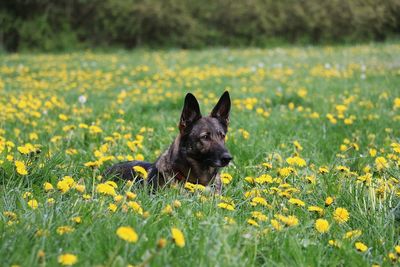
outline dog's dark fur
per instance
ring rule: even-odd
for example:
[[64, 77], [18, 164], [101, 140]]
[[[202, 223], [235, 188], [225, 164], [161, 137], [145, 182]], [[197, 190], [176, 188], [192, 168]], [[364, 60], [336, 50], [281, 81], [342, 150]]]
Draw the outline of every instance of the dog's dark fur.
[[[221, 97], [209, 116], [201, 116], [199, 105], [195, 97], [190, 92], [186, 96], [179, 124], [179, 134], [167, 150], [153, 163], [138, 161], [121, 162], [114, 165], [106, 171], [106, 176], [114, 176], [126, 180], [133, 180], [136, 176], [133, 167], [140, 166], [147, 170], [148, 176], [147, 183], [154, 189], [161, 187], [174, 180], [185, 181], [201, 184], [205, 186], [214, 181], [217, 193], [221, 191], [221, 182], [219, 174], [219, 170], [229, 164], [232, 159], [232, 157], [225, 146], [225, 136], [228, 130], [229, 116], [231, 104], [229, 93], [225, 92]], [[145, 181], [140, 180], [141, 184]]]

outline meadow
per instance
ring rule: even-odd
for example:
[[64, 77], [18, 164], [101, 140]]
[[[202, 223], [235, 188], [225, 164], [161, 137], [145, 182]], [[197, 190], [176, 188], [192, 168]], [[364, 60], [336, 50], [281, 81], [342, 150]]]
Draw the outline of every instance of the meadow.
[[[142, 50], [101, 53], [86, 51], [67, 54], [0, 54], [0, 266], [53, 266], [64, 265], [87, 266], [396, 266], [400, 259], [399, 221], [400, 213], [396, 208], [400, 200], [400, 43], [387, 43], [352, 46], [225, 49], [152, 51]], [[226, 143], [235, 160], [222, 171], [224, 184], [222, 195], [216, 195], [208, 188], [191, 184], [173, 184], [154, 195], [130, 182], [109, 182], [102, 174], [106, 168], [119, 161], [138, 159], [153, 161], [167, 148], [178, 133], [177, 126], [185, 94], [190, 91], [198, 98], [203, 115], [208, 113], [225, 90], [229, 90], [233, 102], [229, 130]]]

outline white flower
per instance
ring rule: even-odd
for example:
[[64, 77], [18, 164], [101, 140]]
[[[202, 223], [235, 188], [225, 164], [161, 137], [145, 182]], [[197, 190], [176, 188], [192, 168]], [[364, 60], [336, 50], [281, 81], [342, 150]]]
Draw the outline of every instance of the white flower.
[[87, 100], [87, 97], [83, 95], [79, 96], [78, 100], [81, 104], [85, 104]]

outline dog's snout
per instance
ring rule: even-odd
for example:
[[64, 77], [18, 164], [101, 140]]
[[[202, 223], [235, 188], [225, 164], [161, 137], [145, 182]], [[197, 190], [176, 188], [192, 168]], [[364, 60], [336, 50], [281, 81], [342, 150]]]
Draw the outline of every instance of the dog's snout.
[[234, 158], [227, 152], [226, 152], [222, 154], [221, 157], [221, 161], [223, 164], [224, 165], [230, 164], [228, 163]]

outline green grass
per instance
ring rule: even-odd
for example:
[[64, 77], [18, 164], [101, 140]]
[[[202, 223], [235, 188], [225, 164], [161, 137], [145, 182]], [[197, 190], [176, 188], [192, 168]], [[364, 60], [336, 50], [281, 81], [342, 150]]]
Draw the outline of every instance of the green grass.
[[[0, 55], [0, 257], [2, 266], [19, 265], [23, 266], [58, 265], [58, 255], [71, 252], [78, 257], [77, 266], [125, 266], [129, 265], [172, 266], [340, 266], [392, 265], [389, 253], [396, 257], [395, 247], [399, 242], [399, 227], [393, 211], [399, 201], [399, 152], [393, 144], [400, 143], [400, 44], [389, 44], [340, 47], [319, 47], [272, 49], [214, 49], [199, 51], [142, 51], [102, 54], [87, 52], [57, 55], [43, 54], [24, 54]], [[208, 114], [224, 90], [229, 90], [233, 103], [227, 145], [235, 161], [222, 171], [232, 175], [232, 181], [224, 186], [222, 199], [208, 190], [191, 193], [180, 185], [166, 188], [154, 196], [139, 188], [130, 188], [129, 184], [119, 183], [115, 193], [125, 196], [127, 189], [135, 192], [144, 214], [127, 207], [125, 197], [119, 202], [96, 191], [97, 185], [106, 181], [100, 175], [111, 164], [131, 157], [154, 161], [159, 153], [166, 149], [177, 134], [177, 125], [185, 94], [191, 91], [198, 98], [203, 114]], [[72, 189], [63, 194], [56, 187], [64, 176], [71, 176], [77, 185], [85, 185], [85, 193]], [[139, 236], [137, 243], [128, 243], [116, 235], [119, 226], [131, 226]], [[277, 173], [289, 165], [286, 159], [296, 155], [306, 160], [306, 167], [292, 166], [294, 172], [287, 177]], [[183, 231], [186, 243], [183, 248], [176, 246], [171, 237], [172, 226]], [[252, 198], [245, 195], [253, 189], [268, 202], [269, 206], [251, 205]], [[348, 221], [340, 224], [334, 218], [334, 210], [340, 207], [347, 209], [350, 215]], [[314, 227], [317, 218], [325, 218], [331, 226], [327, 233], [320, 234]], [[274, 183], [248, 183], [246, 177], [258, 177], [263, 174], [270, 174]], [[253, 211], [259, 211], [268, 217], [268, 221], [258, 221], [258, 227], [248, 223]], [[299, 223], [290, 227], [275, 217], [295, 215]], [[38, 146], [42, 153], [19, 153], [28, 142]], [[140, 140], [138, 134], [144, 137], [140, 147], [130, 150], [127, 141]], [[220, 202], [234, 202], [235, 209], [231, 211], [217, 207]], [[73, 226], [74, 232], [61, 235], [56, 230], [61, 226]], [[28, 174], [18, 173], [14, 161], [23, 161]], [[362, 235], [347, 239], [343, 236], [350, 230], [362, 230]], [[355, 242], [362, 242], [369, 248], [361, 253], [355, 249]], [[94, 134], [82, 124], [99, 126], [102, 131]], [[323, 207], [323, 215], [308, 211], [309, 206]], [[297, 206], [288, 202], [290, 198], [301, 199], [306, 205]], [[283, 226], [279, 232], [270, 224], [274, 218]], [[381, 170], [375, 161], [386, 158], [387, 165]], [[55, 189], [45, 193], [44, 182], [50, 182]], [[164, 248], [156, 248], [160, 238], [168, 240]], [[39, 202], [35, 210], [27, 204], [32, 198]], [[170, 215], [162, 212], [169, 203], [174, 211]], [[325, 207], [325, 198], [334, 197], [333, 205]], [[318, 169], [325, 165], [330, 172], [322, 175]], [[114, 213], [108, 209], [110, 202], [118, 206]], [[85, 167], [86, 162], [97, 162], [98, 167]], [[344, 105], [346, 110], [340, 116], [337, 105]], [[329, 240], [337, 240], [339, 247], [328, 245]], [[371, 174], [370, 181], [361, 182], [366, 173]], [[182, 207], [173, 207], [174, 200], [179, 200]], [[81, 217], [81, 224], [70, 220], [74, 217]], [[88, 100], [80, 104], [78, 98], [83, 95]], [[349, 172], [337, 170], [341, 166], [349, 167]], [[5, 211], [14, 212], [17, 218], [11, 218]], [[299, 142], [304, 149], [295, 148], [294, 141]], [[265, 168], [261, 163], [271, 163], [272, 169]], [[232, 218], [236, 223], [228, 224], [226, 217]], [[326, 117], [329, 113], [335, 118], [336, 123]], [[310, 183], [306, 177], [314, 177], [316, 182]], [[54, 198], [54, 204], [46, 203], [49, 198]]]

